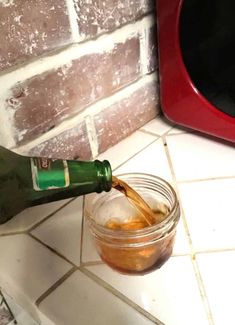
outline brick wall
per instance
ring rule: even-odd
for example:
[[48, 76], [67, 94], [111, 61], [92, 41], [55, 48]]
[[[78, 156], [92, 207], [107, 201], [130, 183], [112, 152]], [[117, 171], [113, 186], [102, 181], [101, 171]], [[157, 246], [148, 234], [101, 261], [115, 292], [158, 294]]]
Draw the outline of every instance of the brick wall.
[[159, 102], [156, 66], [156, 40], [154, 0], [38, 0], [0, 0], [0, 144], [24, 154], [39, 155], [75, 159], [93, 159], [100, 153], [129, 135], [157, 115]]

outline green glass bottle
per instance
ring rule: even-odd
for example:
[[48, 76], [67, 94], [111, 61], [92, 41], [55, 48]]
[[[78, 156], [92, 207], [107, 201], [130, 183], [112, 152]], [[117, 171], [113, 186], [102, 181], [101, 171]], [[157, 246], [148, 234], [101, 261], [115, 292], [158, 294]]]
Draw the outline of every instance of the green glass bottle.
[[112, 171], [109, 162], [106, 160], [102, 162], [98, 160], [92, 161], [80, 161], [40, 158], [36, 158], [21, 156], [0, 146], [0, 224], [5, 222], [12, 218], [12, 217], [26, 208], [32, 206], [86, 194], [93, 192], [99, 193], [103, 191], [109, 191], [112, 186]]

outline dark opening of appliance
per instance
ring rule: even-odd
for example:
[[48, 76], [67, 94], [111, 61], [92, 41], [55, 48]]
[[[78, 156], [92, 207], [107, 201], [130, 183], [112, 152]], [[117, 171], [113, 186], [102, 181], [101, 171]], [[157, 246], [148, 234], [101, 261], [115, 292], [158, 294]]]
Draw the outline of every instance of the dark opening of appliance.
[[234, 16], [235, 12], [235, 0], [184, 0], [182, 7], [179, 27], [180, 39], [180, 43], [184, 62], [192, 81], [198, 90], [215, 106], [220, 110], [230, 115], [235, 117], [235, 20]]

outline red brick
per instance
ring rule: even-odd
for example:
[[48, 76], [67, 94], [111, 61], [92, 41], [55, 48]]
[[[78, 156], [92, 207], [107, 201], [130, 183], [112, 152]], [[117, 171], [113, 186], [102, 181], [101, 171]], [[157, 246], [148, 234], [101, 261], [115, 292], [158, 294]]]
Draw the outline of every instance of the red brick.
[[22, 63], [31, 58], [61, 47], [71, 42], [71, 36], [69, 19], [64, 0], [60, 1], [52, 0], [32, 0], [16, 1], [5, 0], [0, 2], [0, 71], [16, 64]]
[[54, 137], [38, 145], [30, 150], [27, 154], [34, 156], [48, 157], [52, 158], [69, 159], [74, 159], [87, 160], [91, 159], [91, 153], [89, 141], [87, 134], [85, 123], [84, 122], [71, 129], [69, 129]]
[[153, 9], [155, 1], [151, 0], [112, 0], [114, 1], [106, 0], [95, 0], [91, 1], [83, 0], [74, 0], [75, 6], [77, 12], [79, 29], [80, 34], [85, 38], [89, 38], [105, 32], [109, 32], [115, 29], [120, 26], [136, 20], [145, 14]]
[[123, 43], [116, 44], [112, 51], [87, 55], [75, 60], [68, 65], [33, 78], [23, 83], [18, 85], [12, 89], [12, 96], [7, 99], [7, 108], [14, 111], [14, 125], [17, 131], [15, 139], [17, 143], [23, 143], [36, 137], [57, 125], [65, 118], [73, 115], [82, 110], [87, 106], [102, 98], [110, 95], [127, 84], [137, 79], [140, 74], [139, 51], [139, 39], [134, 37]]
[[135, 91], [126, 98], [121, 99], [117, 102], [102, 111], [94, 117], [95, 126], [98, 137], [99, 149], [99, 154], [126, 137], [152, 119], [157, 115], [159, 110], [158, 107], [159, 103], [158, 92], [158, 86], [156, 81], [153, 81], [146, 84], [139, 89]]

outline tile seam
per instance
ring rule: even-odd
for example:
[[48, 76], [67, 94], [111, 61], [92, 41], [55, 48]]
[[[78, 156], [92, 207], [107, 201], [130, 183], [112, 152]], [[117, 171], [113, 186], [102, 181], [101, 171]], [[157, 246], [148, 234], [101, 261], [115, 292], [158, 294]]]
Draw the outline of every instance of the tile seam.
[[199, 268], [195, 259], [195, 253], [190, 233], [182, 203], [175, 174], [173, 164], [169, 150], [167, 144], [167, 140], [165, 136], [163, 136], [162, 139], [164, 145], [165, 151], [172, 176], [173, 180], [174, 187], [176, 191], [180, 203], [181, 211], [181, 217], [183, 222], [187, 237], [190, 250], [190, 255], [193, 268], [195, 277], [196, 277], [198, 288], [203, 306], [208, 320], [210, 325], [215, 325], [213, 320], [212, 313], [209, 303], [208, 299], [202, 278], [200, 274]]

